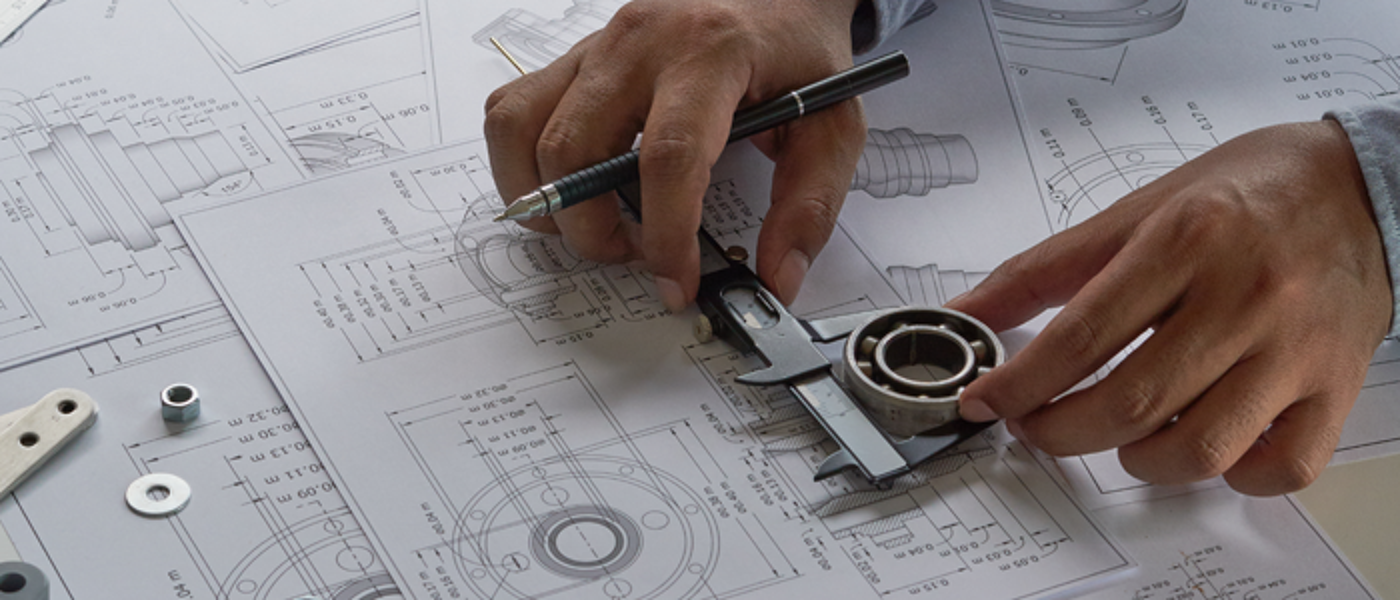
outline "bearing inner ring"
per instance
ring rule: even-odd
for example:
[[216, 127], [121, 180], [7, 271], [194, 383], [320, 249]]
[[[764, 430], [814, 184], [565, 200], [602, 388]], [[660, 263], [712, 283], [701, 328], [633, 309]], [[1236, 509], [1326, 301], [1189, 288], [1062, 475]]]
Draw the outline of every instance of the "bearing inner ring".
[[976, 358], [974, 350], [968, 342], [945, 327], [914, 325], [900, 328], [884, 336], [877, 345], [874, 354], [874, 367], [896, 387], [924, 393], [936, 392], [965, 378], [975, 366]]

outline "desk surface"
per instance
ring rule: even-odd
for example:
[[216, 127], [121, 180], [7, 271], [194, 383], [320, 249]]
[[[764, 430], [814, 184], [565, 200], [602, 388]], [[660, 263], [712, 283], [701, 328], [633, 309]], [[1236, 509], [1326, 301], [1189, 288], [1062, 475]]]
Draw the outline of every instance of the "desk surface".
[[1400, 504], [1400, 455], [1329, 467], [1311, 487], [1295, 494], [1383, 599], [1400, 600], [1400, 559], [1400, 516], [1396, 513]]

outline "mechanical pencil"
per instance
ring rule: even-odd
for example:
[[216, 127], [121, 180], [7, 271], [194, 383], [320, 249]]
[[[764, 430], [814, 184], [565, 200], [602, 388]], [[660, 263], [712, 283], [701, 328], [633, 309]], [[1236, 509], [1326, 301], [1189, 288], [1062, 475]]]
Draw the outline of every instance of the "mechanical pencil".
[[[849, 99], [907, 76], [909, 72], [908, 58], [901, 52], [896, 51], [841, 72], [771, 100], [739, 111], [734, 116], [728, 141], [732, 142], [775, 127]], [[544, 185], [515, 200], [495, 221], [528, 219], [551, 214], [638, 180], [640, 154], [636, 149], [591, 166]]]

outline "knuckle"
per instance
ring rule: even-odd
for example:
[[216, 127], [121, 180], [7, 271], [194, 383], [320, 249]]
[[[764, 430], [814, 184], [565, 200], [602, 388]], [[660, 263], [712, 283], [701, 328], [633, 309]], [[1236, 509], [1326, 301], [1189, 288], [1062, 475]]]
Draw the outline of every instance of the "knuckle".
[[542, 133], [536, 143], [535, 149], [536, 159], [542, 168], [547, 165], [556, 169], [568, 170], [580, 166], [582, 162], [582, 149], [572, 131], [560, 126], [550, 126]]
[[1104, 340], [1104, 328], [1093, 315], [1091, 311], [1066, 307], [1055, 320], [1060, 322], [1056, 332], [1062, 351], [1059, 356], [1068, 368], [1076, 369], [1096, 362], [1102, 351]]
[[1171, 228], [1172, 238], [1184, 251], [1193, 252], [1213, 248], [1222, 241], [1240, 239], [1241, 229], [1250, 220], [1241, 218], [1245, 208], [1239, 198], [1227, 193], [1213, 193], [1184, 197], [1177, 208]]
[[684, 27], [691, 39], [710, 40], [709, 44], [715, 44], [721, 47], [729, 46], [733, 43], [743, 43], [746, 37], [737, 35], [747, 23], [735, 8], [726, 6], [699, 5], [684, 14]]
[[516, 94], [507, 86], [495, 90], [488, 96], [485, 107], [484, 132], [487, 139], [500, 139], [513, 135], [524, 121], [524, 104]]
[[1278, 488], [1272, 493], [1289, 493], [1303, 489], [1315, 481], [1319, 473], [1308, 460], [1300, 456], [1291, 456], [1280, 463], [1275, 469], [1273, 479], [1277, 484]]
[[809, 231], [816, 232], [824, 237], [829, 236], [836, 226], [840, 210], [843, 191], [828, 183], [822, 183], [812, 190], [813, 196], [800, 199], [799, 208]]
[[623, 38], [646, 30], [649, 24], [653, 23], [657, 16], [657, 9], [652, 3], [642, 2], [628, 2], [619, 8], [608, 23], [607, 28], [610, 34]]
[[1180, 472], [1185, 481], [1197, 481], [1211, 478], [1222, 474], [1227, 471], [1232, 464], [1231, 455], [1228, 444], [1224, 441], [1217, 438], [1207, 436], [1191, 439], [1183, 450], [1180, 459]]
[[1161, 401], [1159, 392], [1153, 385], [1140, 378], [1126, 383], [1118, 392], [1117, 409], [1110, 414], [1110, 423], [1121, 432], [1131, 434], [1135, 438], [1155, 430], [1159, 426]]
[[646, 169], [666, 175], [678, 175], [689, 171], [702, 162], [698, 141], [692, 133], [679, 130], [669, 130], [667, 131], [649, 132], [643, 138], [640, 150], [642, 160]]

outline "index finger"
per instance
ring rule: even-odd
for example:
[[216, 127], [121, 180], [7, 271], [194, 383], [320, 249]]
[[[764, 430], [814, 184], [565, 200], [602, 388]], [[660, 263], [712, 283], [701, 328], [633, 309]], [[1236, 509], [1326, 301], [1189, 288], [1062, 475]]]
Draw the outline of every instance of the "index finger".
[[[747, 88], [747, 69], [728, 69], [707, 65], [697, 68], [693, 63], [658, 76], [656, 94], [639, 147], [642, 202], [642, 241], [644, 253], [666, 306], [674, 312], [683, 309], [695, 295], [699, 281], [699, 250], [697, 234], [701, 223], [703, 197], [710, 181], [710, 171], [726, 144], [734, 111]], [[703, 73], [720, 74], [719, 78], [708, 77]]]
[[[1064, 308], [1017, 356], [970, 384], [960, 399], [962, 416], [975, 421], [1023, 417], [1081, 381], [1153, 324], [1174, 305], [1192, 274], [1186, 261], [1162, 260], [1161, 256], [1182, 256], [1176, 250], [1183, 241], [1174, 237], [1170, 227], [1149, 228], [1134, 237], [1066, 304]], [[1050, 247], [1054, 255], [1077, 255], [1082, 249], [1061, 244]]]

